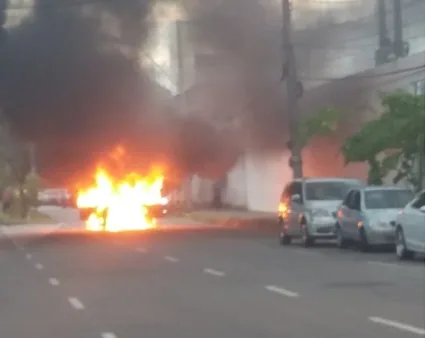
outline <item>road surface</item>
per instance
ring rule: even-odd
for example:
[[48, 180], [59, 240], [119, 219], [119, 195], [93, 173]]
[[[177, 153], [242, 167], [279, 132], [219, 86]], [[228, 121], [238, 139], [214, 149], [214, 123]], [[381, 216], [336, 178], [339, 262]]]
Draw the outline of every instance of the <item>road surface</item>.
[[[5, 338], [142, 338], [187, 338], [192, 337], [213, 338], [278, 338], [335, 338], [340, 337], [409, 338], [425, 336], [425, 269], [422, 261], [398, 263], [391, 253], [362, 254], [353, 250], [340, 251], [329, 245], [305, 250], [297, 245], [281, 248], [270, 234], [252, 230], [200, 229], [200, 225], [174, 231], [172, 227], [176, 220], [168, 220], [169, 230], [128, 234], [88, 234], [63, 232], [59, 229], [49, 234], [0, 239], [0, 337]], [[74, 223], [66, 211], [62, 220]]]

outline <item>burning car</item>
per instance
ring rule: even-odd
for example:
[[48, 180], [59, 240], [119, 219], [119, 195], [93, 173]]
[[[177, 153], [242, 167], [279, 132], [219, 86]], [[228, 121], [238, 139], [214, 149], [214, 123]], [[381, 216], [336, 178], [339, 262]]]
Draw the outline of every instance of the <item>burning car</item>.
[[156, 219], [166, 214], [166, 207], [168, 203], [168, 199], [162, 196], [162, 190], [164, 178], [158, 170], [153, 170], [152, 173], [146, 176], [141, 176], [134, 174], [130, 174], [120, 179], [116, 179], [103, 169], [99, 169], [95, 176], [95, 181], [92, 187], [82, 190], [77, 193], [77, 206], [80, 212], [80, 218], [85, 222], [87, 230], [94, 231], [108, 231], [113, 232], [122, 231], [150, 229], [156, 227]]

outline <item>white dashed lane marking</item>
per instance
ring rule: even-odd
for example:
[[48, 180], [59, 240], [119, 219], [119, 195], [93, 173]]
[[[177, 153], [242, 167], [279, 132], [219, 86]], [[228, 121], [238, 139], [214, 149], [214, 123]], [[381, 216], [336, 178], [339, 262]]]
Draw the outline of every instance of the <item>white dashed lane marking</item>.
[[265, 286], [265, 289], [272, 292], [279, 294], [283, 296], [290, 297], [292, 298], [299, 297], [299, 293], [295, 292], [279, 287], [272, 285], [267, 285], [269, 286]]
[[102, 333], [101, 337], [104, 338], [117, 338], [117, 336], [113, 333], [109, 332], [106, 332]]
[[60, 284], [59, 280], [55, 278], [49, 278], [49, 283], [53, 286], [59, 286]]
[[41, 270], [45, 268], [44, 267], [42, 264], [38, 263], [35, 265], [35, 266], [37, 270]]
[[370, 265], [374, 265], [379, 266], [393, 268], [398, 268], [401, 267], [397, 264], [393, 263], [389, 263], [377, 261], [368, 261], [367, 263]]
[[379, 317], [368, 317], [369, 321], [382, 325], [390, 327], [397, 329], [401, 331], [409, 332], [417, 335], [424, 336], [425, 336], [425, 329], [423, 328], [416, 327], [406, 324], [395, 321], [390, 320]]
[[70, 304], [74, 309], [79, 310], [83, 310], [85, 308], [83, 303], [77, 298], [73, 297], [69, 297], [68, 300]]
[[221, 277], [225, 276], [225, 272], [220, 271], [209, 268], [205, 268], [207, 269], [204, 269], [204, 273], [216, 276]]
[[28, 253], [27, 255], [26, 253], [26, 258], [27, 260], [31, 260], [32, 259], [32, 255]]
[[179, 262], [179, 259], [175, 257], [171, 256], [165, 256], [164, 259], [169, 262], [174, 263]]

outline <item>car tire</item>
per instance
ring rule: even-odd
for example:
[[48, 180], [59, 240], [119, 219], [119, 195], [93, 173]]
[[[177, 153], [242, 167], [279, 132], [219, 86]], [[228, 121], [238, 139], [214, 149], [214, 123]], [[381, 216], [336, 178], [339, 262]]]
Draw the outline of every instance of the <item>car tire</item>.
[[344, 237], [340, 228], [339, 224], [337, 224], [335, 228], [335, 232], [337, 245], [338, 248], [343, 249], [347, 247], [347, 241]]
[[279, 237], [279, 241], [281, 245], [287, 245], [291, 244], [292, 240], [292, 237], [288, 235], [284, 228], [284, 221], [281, 219], [279, 219], [278, 223], [280, 230]]
[[406, 260], [411, 259], [414, 255], [413, 251], [408, 250], [405, 241], [404, 232], [402, 228], [398, 227], [396, 231], [396, 237], [395, 241], [396, 249], [396, 254], [399, 260]]
[[306, 248], [310, 247], [314, 245], [314, 238], [309, 234], [307, 225], [306, 223], [302, 223], [301, 226], [301, 234], [302, 246]]
[[360, 250], [365, 253], [370, 252], [371, 248], [371, 246], [368, 241], [366, 233], [364, 230], [365, 229], [360, 229], [360, 235], [359, 233], [360, 241]]
[[289, 235], [285, 234], [282, 230], [280, 233], [279, 240], [281, 245], [290, 245], [292, 241], [292, 239]]

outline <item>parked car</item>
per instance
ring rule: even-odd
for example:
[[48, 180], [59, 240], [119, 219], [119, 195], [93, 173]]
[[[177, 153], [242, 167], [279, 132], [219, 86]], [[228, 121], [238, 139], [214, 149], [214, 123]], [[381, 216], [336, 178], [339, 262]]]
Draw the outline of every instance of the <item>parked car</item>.
[[50, 188], [52, 189], [47, 189], [43, 190], [38, 193], [38, 198], [39, 204], [44, 205], [66, 206], [70, 206], [71, 202], [71, 195], [68, 190], [61, 188]]
[[413, 257], [415, 253], [425, 254], [425, 190], [415, 196], [398, 215], [395, 222], [396, 228], [395, 243], [396, 241], [396, 253], [399, 259], [408, 259]]
[[281, 230], [280, 233], [280, 241], [282, 245], [290, 244], [293, 238], [302, 238], [302, 244], [306, 247], [313, 245], [316, 239], [325, 239], [334, 238], [335, 220], [336, 212], [347, 193], [352, 187], [365, 186], [360, 180], [341, 178], [307, 178], [305, 179], [297, 179], [287, 184], [281, 196], [278, 218]]
[[335, 231], [338, 247], [343, 248], [347, 243], [352, 242], [359, 243], [363, 251], [368, 251], [372, 246], [379, 245], [395, 245], [395, 222], [397, 215], [400, 211], [411, 200], [414, 195], [411, 190], [394, 186], [370, 186], [366, 187], [352, 189], [347, 195], [337, 213], [337, 219], [335, 227]]

